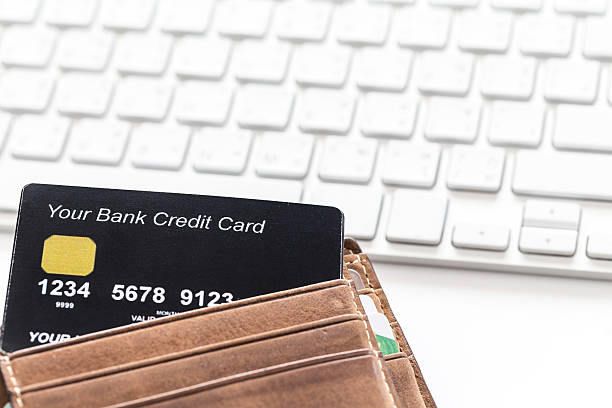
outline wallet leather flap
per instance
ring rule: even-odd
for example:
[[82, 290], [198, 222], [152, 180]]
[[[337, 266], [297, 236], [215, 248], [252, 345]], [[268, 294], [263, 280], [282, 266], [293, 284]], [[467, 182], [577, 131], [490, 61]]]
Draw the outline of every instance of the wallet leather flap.
[[[105, 406], [145, 398], [149, 396], [237, 375], [243, 372], [247, 372], [315, 357], [361, 349], [370, 348], [369, 340], [363, 326], [363, 319], [356, 315], [348, 315], [338, 319], [326, 319], [315, 324], [301, 325], [286, 329], [266, 333], [256, 339], [251, 336], [181, 354], [168, 356], [165, 361], [154, 364], [144, 363], [138, 367], [122, 370], [118, 368], [104, 373], [98, 372], [95, 376], [67, 379], [62, 384], [44, 383], [22, 388], [24, 406], [37, 406], [71, 408], [77, 408], [85, 406]], [[71, 399], [66, 399], [65, 395], [70, 395]]]
[[380, 368], [380, 361], [376, 352], [366, 349], [309, 359], [246, 373], [193, 387], [131, 403], [115, 405], [111, 408], [132, 408], [145, 406], [155, 408], [176, 408], [200, 406], [216, 408], [255, 407], [275, 408], [294, 407], [311, 408], [330, 407], [343, 408], [398, 407], [394, 394], [382, 375]]
[[419, 386], [416, 380], [416, 377], [410, 361], [408, 357], [405, 353], [398, 353], [384, 357], [391, 374], [396, 390], [405, 406], [413, 408], [426, 408], [425, 402], [420, 393]]

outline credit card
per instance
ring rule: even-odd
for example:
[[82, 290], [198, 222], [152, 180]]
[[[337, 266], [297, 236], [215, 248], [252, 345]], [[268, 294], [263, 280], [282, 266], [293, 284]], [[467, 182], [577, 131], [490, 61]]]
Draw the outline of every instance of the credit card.
[[360, 295], [360, 300], [365, 311], [371, 326], [375, 334], [376, 340], [383, 355], [387, 355], [400, 352], [399, 346], [395, 338], [395, 336], [388, 320], [384, 314], [378, 311], [374, 302], [368, 295]]
[[36, 345], [61, 341], [80, 335], [254, 296], [340, 278], [342, 274], [343, 215], [337, 208], [323, 206], [207, 196], [32, 184], [23, 189], [19, 212], [2, 329], [2, 350], [10, 352]]

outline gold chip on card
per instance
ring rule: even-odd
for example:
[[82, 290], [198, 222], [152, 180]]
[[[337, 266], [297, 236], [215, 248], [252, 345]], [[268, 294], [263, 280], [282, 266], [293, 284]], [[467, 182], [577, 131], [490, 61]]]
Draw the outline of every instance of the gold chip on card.
[[53, 274], [59, 274], [81, 276], [87, 276], [93, 271], [95, 262], [96, 248], [95, 242], [90, 238], [86, 237], [59, 235], [51, 235], [44, 242], [41, 266], [46, 273]]

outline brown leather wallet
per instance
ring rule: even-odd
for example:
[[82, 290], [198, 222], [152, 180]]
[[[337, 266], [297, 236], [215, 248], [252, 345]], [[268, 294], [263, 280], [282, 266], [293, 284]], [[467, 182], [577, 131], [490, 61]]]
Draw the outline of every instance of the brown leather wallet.
[[[370, 263], [353, 240], [345, 240], [345, 278], [189, 312], [160, 319], [104, 331], [72, 339], [65, 342], [31, 348], [2, 356], [0, 364], [4, 387], [0, 389], [2, 403], [10, 401], [14, 407], [194, 407], [382, 407], [431, 408], [435, 406], [400, 327], [395, 319]], [[383, 357], [357, 294], [370, 296], [389, 320], [401, 352]]]

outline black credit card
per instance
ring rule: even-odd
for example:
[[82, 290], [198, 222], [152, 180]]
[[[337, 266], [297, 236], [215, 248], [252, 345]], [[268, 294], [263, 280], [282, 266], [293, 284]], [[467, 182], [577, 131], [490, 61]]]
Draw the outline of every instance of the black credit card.
[[61, 341], [80, 335], [254, 296], [340, 278], [342, 273], [343, 215], [337, 208], [323, 206], [207, 196], [32, 184], [25, 187], [22, 193], [2, 329], [2, 350], [10, 352], [36, 345]]

